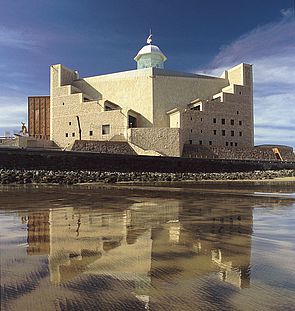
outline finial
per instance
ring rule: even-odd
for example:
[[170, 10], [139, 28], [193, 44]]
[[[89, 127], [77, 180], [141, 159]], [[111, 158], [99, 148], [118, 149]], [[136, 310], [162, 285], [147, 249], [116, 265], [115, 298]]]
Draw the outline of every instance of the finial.
[[149, 44], [152, 44], [152, 31], [150, 27], [150, 33], [148, 37], [146, 42]]

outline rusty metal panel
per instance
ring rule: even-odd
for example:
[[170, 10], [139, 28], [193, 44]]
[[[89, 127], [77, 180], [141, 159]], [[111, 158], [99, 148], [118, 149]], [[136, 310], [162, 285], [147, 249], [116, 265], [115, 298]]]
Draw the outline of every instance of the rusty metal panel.
[[33, 97], [28, 97], [28, 123], [29, 135], [38, 138], [49, 139], [50, 131], [50, 96], [35, 96]]

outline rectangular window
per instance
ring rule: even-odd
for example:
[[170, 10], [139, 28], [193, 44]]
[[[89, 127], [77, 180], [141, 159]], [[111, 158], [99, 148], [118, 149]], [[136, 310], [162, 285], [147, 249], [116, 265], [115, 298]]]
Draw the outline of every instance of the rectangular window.
[[193, 131], [191, 128], [190, 132], [192, 133]]
[[201, 119], [201, 123], [203, 121], [202, 117]]
[[218, 134], [217, 133], [217, 131], [215, 130], [213, 130], [214, 135]]
[[209, 145], [212, 145], [212, 141], [209, 141]]
[[228, 144], [230, 143], [226, 142], [226, 146], [230, 145]]
[[204, 133], [202, 132], [204, 131], [200, 130], [201, 133]]
[[230, 142], [230, 146], [233, 146], [233, 142]]
[[239, 121], [239, 125], [241, 126], [242, 125], [242, 121]]
[[65, 137], [68, 137], [68, 133], [65, 133]]
[[222, 119], [222, 124], [225, 124], [225, 119]]
[[239, 143], [235, 142], [235, 146], [238, 146], [238, 144]]
[[235, 120], [231, 119], [231, 125], [234, 125], [234, 121]]
[[213, 118], [213, 123], [216, 123], [216, 118]]
[[242, 136], [242, 132], [239, 132], [239, 136]]
[[201, 141], [200, 139], [199, 144], [202, 145], [202, 140]]
[[231, 131], [231, 136], [234, 136], [234, 131]]
[[239, 113], [239, 111], [237, 111], [237, 116]]
[[192, 140], [189, 140], [189, 144], [192, 144]]
[[72, 137], [75, 137], [75, 132], [73, 132], [72, 135]]
[[89, 136], [93, 136], [93, 131], [91, 131], [93, 130], [89, 131]]
[[110, 134], [110, 125], [108, 124], [106, 125], [102, 125], [102, 135], [105, 135]]
[[71, 122], [69, 122], [69, 125], [71, 125]]
[[225, 136], [225, 130], [222, 130], [222, 136]]
[[191, 116], [190, 120], [192, 121], [193, 119]]

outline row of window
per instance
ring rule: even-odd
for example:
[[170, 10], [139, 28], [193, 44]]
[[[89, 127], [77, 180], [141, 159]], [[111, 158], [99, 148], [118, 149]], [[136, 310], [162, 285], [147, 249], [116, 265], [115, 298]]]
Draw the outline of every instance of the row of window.
[[[110, 134], [110, 125], [102, 125], [101, 134], [104, 135]], [[91, 129], [89, 132], [89, 136], [93, 136], [93, 132]], [[69, 137], [69, 133], [65, 133], [65, 137]], [[73, 132], [72, 135], [72, 137], [75, 137], [75, 132]]]
[[[225, 125], [226, 123], [226, 119], [224, 118], [221, 119], [221, 124]], [[235, 125], [235, 120], [233, 119], [230, 120], [230, 125]], [[217, 123], [217, 119], [215, 118], [213, 118], [213, 123]], [[241, 127], [242, 126], [242, 122], [240, 119], [238, 123]]]
[[[237, 147], [238, 145], [238, 143], [236, 142], [226, 142], [225, 145], [228, 146], [233, 146]], [[203, 141], [201, 139], [199, 142], [199, 145], [203, 145]], [[212, 145], [212, 141], [209, 141], [209, 145], [211, 146]], [[189, 143], [192, 144], [192, 140], [189, 140]]]

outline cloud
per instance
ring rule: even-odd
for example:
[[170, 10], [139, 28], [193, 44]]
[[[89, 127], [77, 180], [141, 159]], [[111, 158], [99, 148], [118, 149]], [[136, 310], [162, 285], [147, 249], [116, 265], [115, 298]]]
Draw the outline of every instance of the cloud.
[[25, 97], [14, 97], [0, 96], [1, 109], [0, 120], [0, 129], [15, 127], [19, 128], [20, 127], [21, 121], [26, 121], [27, 117], [26, 118], [27, 112], [27, 104], [26, 106], [27, 98]]
[[242, 36], [227, 46], [223, 46], [220, 51], [213, 60], [203, 72], [207, 74], [216, 75], [220, 75], [222, 71], [242, 62], [253, 64], [254, 76], [254, 103], [255, 125], [255, 144], [272, 143], [276, 144], [287, 143], [295, 148], [295, 49], [295, 20], [288, 18], [290, 9], [280, 11], [284, 17], [276, 23], [272, 23], [260, 26], [248, 33]]
[[282, 15], [283, 16], [288, 18], [293, 16], [293, 9], [291, 8], [286, 8], [288, 9], [283, 9], [280, 11]]
[[0, 27], [0, 46], [29, 50], [35, 49], [38, 45], [38, 41], [35, 39], [33, 34], [28, 32], [29, 31], [21, 30], [17, 30], [9, 29], [5, 27]]

